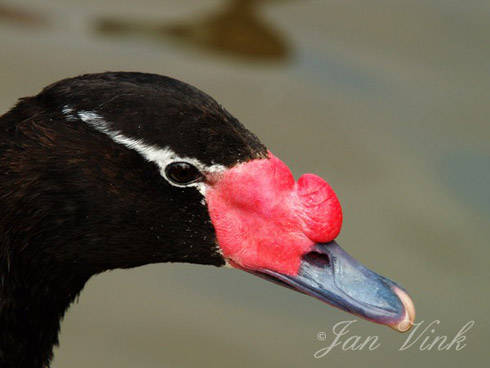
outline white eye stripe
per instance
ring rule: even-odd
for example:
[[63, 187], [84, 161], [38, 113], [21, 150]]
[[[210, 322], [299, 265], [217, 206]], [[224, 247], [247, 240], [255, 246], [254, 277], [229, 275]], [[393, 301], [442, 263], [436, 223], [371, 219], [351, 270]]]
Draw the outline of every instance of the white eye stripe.
[[[111, 130], [108, 122], [106, 122], [102, 116], [95, 112], [82, 110], [77, 112], [78, 118], [98, 131], [108, 135], [113, 141], [137, 152], [142, 155], [145, 160], [156, 163], [159, 167], [161, 175], [172, 185], [178, 187], [195, 187], [204, 197], [206, 189], [206, 184], [202, 182], [198, 182], [185, 185], [181, 185], [174, 183], [166, 177], [165, 169], [170, 163], [177, 162], [187, 162], [193, 165], [203, 173], [221, 173], [227, 169], [222, 165], [214, 165], [208, 166], [195, 158], [180, 156], [173, 151], [168, 147], [162, 148], [152, 145], [147, 144], [141, 139], [135, 139], [127, 137], [117, 130]], [[73, 117], [73, 109], [66, 105], [62, 111], [66, 116]]]
[[70, 106], [66, 105], [65, 105], [62, 110], [62, 112], [65, 116], [68, 121], [76, 121], [77, 119], [73, 114], [73, 110]]

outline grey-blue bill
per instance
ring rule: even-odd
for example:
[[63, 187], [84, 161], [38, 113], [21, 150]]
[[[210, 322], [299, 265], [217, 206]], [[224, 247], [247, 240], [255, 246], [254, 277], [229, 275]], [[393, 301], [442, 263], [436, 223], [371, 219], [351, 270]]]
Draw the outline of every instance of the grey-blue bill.
[[316, 244], [314, 250], [303, 257], [298, 275], [292, 276], [265, 269], [259, 270], [251, 273], [295, 290], [317, 298], [324, 302], [361, 317], [377, 323], [387, 325], [400, 332], [408, 331], [412, 327], [415, 317], [415, 310], [413, 302], [405, 290], [394, 282], [370, 270], [352, 257], [334, 241], [326, 244]]

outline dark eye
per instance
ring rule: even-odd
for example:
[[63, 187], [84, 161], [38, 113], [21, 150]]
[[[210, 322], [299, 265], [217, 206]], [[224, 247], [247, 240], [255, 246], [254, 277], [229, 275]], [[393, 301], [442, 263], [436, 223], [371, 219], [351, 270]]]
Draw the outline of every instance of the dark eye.
[[186, 162], [175, 162], [168, 165], [165, 170], [166, 175], [168, 179], [177, 184], [182, 184], [180, 185], [189, 184], [195, 182], [202, 178], [202, 175], [198, 169], [194, 166]]

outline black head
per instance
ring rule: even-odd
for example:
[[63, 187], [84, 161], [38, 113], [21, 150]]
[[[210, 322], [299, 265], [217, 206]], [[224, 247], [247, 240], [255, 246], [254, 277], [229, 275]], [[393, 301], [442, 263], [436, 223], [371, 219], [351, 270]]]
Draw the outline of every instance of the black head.
[[[16, 193], [12, 196], [4, 195], [2, 207], [7, 209], [2, 231], [10, 233], [11, 255], [28, 254], [42, 254], [42, 257], [22, 259], [26, 262], [42, 261], [92, 274], [110, 268], [131, 267], [152, 262], [179, 261], [221, 265], [225, 262], [217, 249], [214, 230], [198, 183], [209, 179], [214, 168], [229, 167], [241, 162], [267, 156], [266, 148], [232, 116], [208, 95], [191, 86], [171, 78], [150, 74], [118, 72], [86, 75], [61, 81], [47, 87], [37, 96], [24, 99], [1, 120], [9, 135], [4, 141], [13, 143], [3, 149], [1, 165], [10, 173], [3, 179], [3, 193]], [[186, 185], [186, 176], [194, 175], [192, 185]], [[22, 219], [14, 212], [22, 208]], [[152, 159], [151, 154], [168, 156]], [[18, 242], [28, 232], [29, 238]], [[26, 232], [27, 222], [33, 227]]]

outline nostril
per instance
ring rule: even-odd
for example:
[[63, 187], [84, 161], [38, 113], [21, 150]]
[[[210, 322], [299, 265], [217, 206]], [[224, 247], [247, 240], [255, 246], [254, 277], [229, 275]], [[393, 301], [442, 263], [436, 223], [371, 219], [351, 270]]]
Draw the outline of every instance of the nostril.
[[319, 268], [324, 268], [329, 267], [330, 263], [330, 259], [328, 255], [314, 251], [312, 251], [303, 256], [303, 260], [312, 265]]

